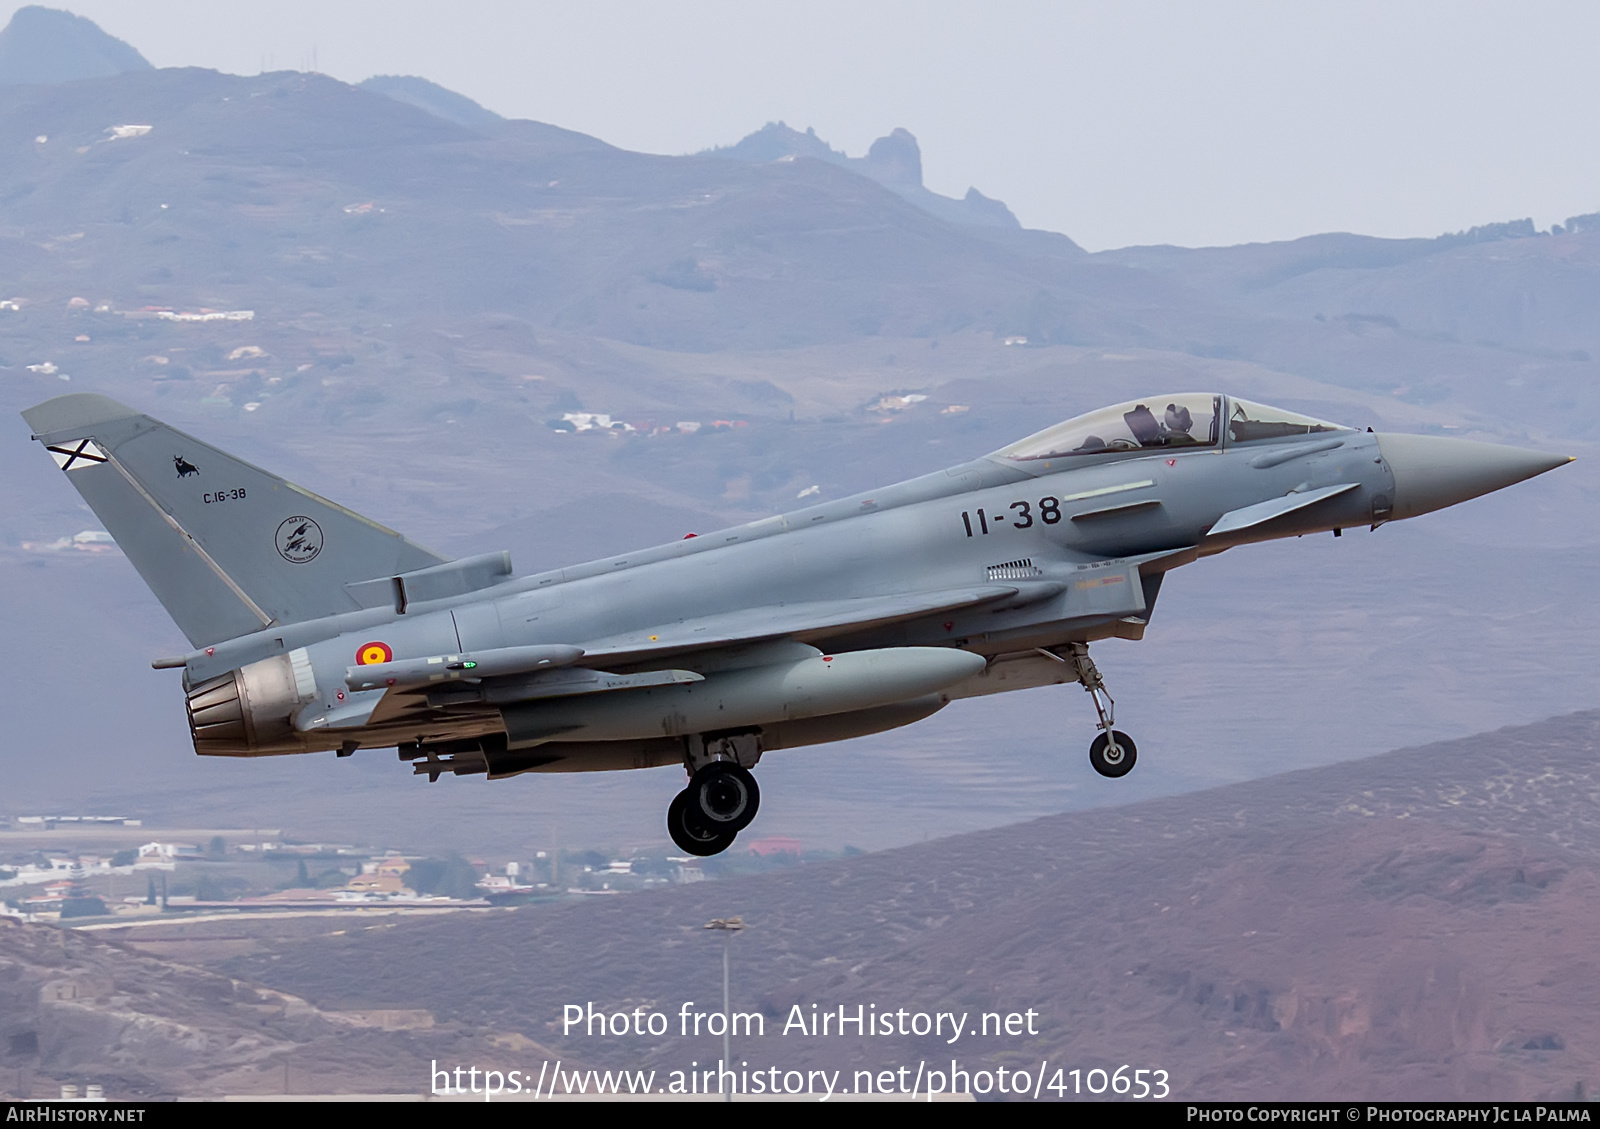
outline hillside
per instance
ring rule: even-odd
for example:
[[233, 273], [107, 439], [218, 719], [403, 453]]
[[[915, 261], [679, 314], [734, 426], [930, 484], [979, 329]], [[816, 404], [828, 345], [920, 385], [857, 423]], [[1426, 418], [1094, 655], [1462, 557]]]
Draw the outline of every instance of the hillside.
[[[1600, 1081], [1600, 1000], [1592, 945], [1600, 880], [1600, 714], [1593, 713], [1117, 809], [1071, 814], [825, 864], [581, 903], [337, 928], [297, 920], [254, 920], [249, 955], [218, 955], [206, 938], [238, 935], [239, 921], [162, 927], [162, 951], [307, 1000], [321, 1010], [428, 1009], [480, 1062], [506, 1063], [510, 1035], [597, 1065], [674, 1069], [718, 1054], [712, 1039], [561, 1035], [562, 1006], [592, 1001], [609, 1013], [642, 1007], [674, 1016], [685, 999], [707, 1009], [720, 995], [720, 945], [700, 927], [711, 917], [742, 916], [748, 927], [733, 945], [733, 1006], [766, 1015], [767, 1036], [735, 1043], [734, 1055], [758, 1068], [885, 1068], [954, 1056], [970, 1066], [1147, 1066], [1169, 1070], [1175, 1099], [1507, 1100], [1567, 1097]], [[942, 1039], [906, 1037], [808, 1039], [779, 1033], [794, 1005], [811, 1006], [1039, 1014], [1035, 1037]]]

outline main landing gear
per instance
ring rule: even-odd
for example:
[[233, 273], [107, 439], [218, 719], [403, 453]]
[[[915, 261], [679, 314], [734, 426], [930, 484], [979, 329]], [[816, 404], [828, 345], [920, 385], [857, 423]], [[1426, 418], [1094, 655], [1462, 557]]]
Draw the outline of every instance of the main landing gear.
[[760, 758], [760, 742], [754, 733], [708, 740], [698, 735], [687, 739], [686, 767], [691, 773], [688, 786], [674, 797], [667, 811], [667, 828], [674, 843], [687, 854], [704, 857], [717, 854], [729, 848], [739, 832], [751, 824], [759, 810], [760, 790], [745, 761], [752, 767]]
[[1091, 766], [1100, 774], [1109, 778], [1121, 777], [1131, 771], [1136, 763], [1137, 751], [1133, 740], [1126, 734], [1114, 728], [1114, 701], [1106, 690], [1102, 676], [1089, 656], [1087, 643], [1072, 643], [1067, 645], [1066, 661], [1070, 662], [1079, 683], [1091, 694], [1098, 715], [1101, 732], [1090, 745], [1089, 756]]

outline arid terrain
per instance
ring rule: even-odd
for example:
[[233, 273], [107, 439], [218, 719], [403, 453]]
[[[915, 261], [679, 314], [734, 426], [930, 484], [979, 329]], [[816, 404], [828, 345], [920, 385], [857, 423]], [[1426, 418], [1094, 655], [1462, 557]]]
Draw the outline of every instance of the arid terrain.
[[[1600, 1071], [1600, 974], [1592, 941], [1600, 921], [1600, 714], [1587, 714], [1121, 808], [1075, 813], [787, 871], [525, 909], [364, 920], [228, 919], [82, 935], [24, 926], [0, 927], [7, 1068], [23, 1089], [92, 1079], [128, 1096], [282, 1090], [284, 1062], [294, 1089], [419, 1092], [429, 1058], [535, 1072], [547, 1056], [590, 1066], [667, 1071], [718, 1057], [718, 1039], [675, 1037], [681, 1003], [717, 1009], [722, 949], [705, 921], [739, 915], [749, 928], [731, 941], [733, 1009], [765, 1015], [766, 1037], [736, 1040], [734, 1057], [755, 1067], [875, 1069], [954, 1058], [975, 1067], [1164, 1068], [1176, 1099], [1540, 1099], [1592, 1091]], [[821, 1038], [780, 1033], [794, 1005], [960, 1013], [1038, 1013], [1035, 1036]], [[593, 1003], [604, 1012], [661, 1011], [675, 1025], [667, 1038], [562, 1035], [563, 1005]], [[418, 1030], [382, 1031], [347, 1026], [386, 1013]], [[77, 999], [49, 999], [60, 983], [84, 984]]]

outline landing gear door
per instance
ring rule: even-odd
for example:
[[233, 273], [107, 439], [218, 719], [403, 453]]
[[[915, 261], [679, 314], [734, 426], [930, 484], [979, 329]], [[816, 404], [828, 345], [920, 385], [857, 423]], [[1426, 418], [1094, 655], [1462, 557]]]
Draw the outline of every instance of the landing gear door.
[[1115, 618], [1140, 614], [1147, 609], [1138, 567], [1123, 561], [1113, 561], [1076, 570], [1069, 575], [1066, 599], [1067, 618], [1110, 617]]

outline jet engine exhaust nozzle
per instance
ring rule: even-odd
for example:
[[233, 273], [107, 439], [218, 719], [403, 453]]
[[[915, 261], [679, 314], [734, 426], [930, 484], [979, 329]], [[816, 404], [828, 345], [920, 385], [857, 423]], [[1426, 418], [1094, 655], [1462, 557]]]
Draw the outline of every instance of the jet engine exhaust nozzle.
[[227, 756], [251, 756], [308, 751], [295, 737], [289, 715], [300, 700], [290, 657], [276, 656], [201, 682], [188, 692], [186, 704], [195, 752], [200, 755]]

